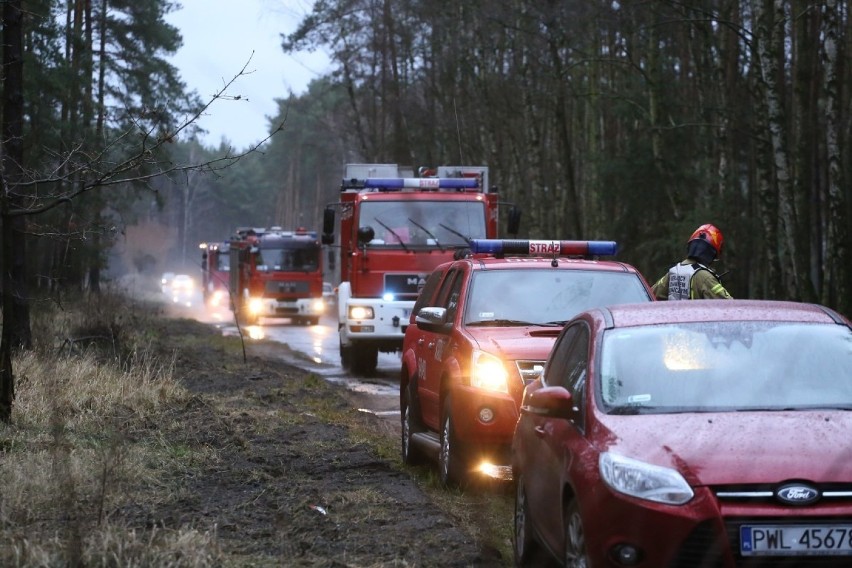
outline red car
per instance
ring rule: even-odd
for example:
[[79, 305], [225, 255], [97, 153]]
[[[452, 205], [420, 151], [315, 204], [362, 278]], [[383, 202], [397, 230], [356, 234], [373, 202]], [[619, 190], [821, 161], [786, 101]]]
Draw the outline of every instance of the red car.
[[608, 241], [510, 241], [474, 239], [469, 257], [442, 264], [429, 276], [415, 306], [404, 337], [400, 387], [400, 404], [402, 420], [402, 458], [409, 465], [428, 457], [438, 462], [440, 479], [445, 484], [465, 484], [475, 468], [500, 477], [511, 473], [509, 452], [524, 385], [539, 376], [553, 344], [565, 321], [582, 311], [599, 305], [652, 301], [651, 289], [635, 268], [621, 262], [590, 260], [590, 256], [615, 253], [615, 243]]
[[518, 565], [535, 564], [539, 553], [551, 554], [566, 566], [603, 567], [760, 567], [852, 566], [852, 328], [848, 319], [823, 306], [788, 302], [704, 300], [607, 307], [581, 313], [562, 330], [541, 377], [526, 387], [511, 452], [515, 485], [515, 557]]

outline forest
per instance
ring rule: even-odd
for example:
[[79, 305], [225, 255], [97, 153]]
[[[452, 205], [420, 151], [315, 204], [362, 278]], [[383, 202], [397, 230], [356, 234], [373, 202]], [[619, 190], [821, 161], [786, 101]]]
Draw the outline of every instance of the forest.
[[189, 90], [167, 58], [182, 44], [181, 33], [163, 18], [179, 4], [170, 0], [8, 0], [3, 2], [2, 165], [3, 289], [16, 291], [4, 306], [4, 314], [26, 312], [28, 300], [52, 297], [67, 289], [98, 290], [102, 282], [127, 272], [157, 275], [168, 261], [196, 267], [199, 242], [224, 240], [237, 226], [304, 226], [318, 231], [324, 206], [336, 201], [345, 162], [396, 163], [409, 166], [486, 165], [503, 201], [522, 206], [521, 238], [617, 240], [620, 260], [636, 265], [652, 283], [685, 254], [686, 239], [698, 225], [709, 222], [721, 228], [726, 241], [718, 270], [733, 297], [819, 302], [851, 314], [852, 268], [850, 256], [852, 97], [850, 3], [846, 0], [550, 0], [539, 2], [520, 0], [318, 0], [295, 32], [281, 36], [282, 54], [322, 48], [332, 56], [332, 70], [299, 95], [282, 95], [267, 138], [249, 148], [201, 145], [194, 120], [211, 104]]

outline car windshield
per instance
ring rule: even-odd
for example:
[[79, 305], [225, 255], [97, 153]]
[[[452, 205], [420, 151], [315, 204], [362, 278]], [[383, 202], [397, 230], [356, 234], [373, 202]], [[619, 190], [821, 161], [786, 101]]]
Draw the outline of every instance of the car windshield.
[[627, 414], [706, 411], [793, 410], [823, 408], [852, 410], [852, 332], [845, 326], [795, 323], [729, 321], [617, 329], [606, 332], [602, 343], [598, 392], [604, 410], [610, 413]]
[[465, 324], [471, 326], [547, 325], [560, 326], [575, 315], [588, 309], [606, 305], [645, 302], [651, 300], [639, 277], [631, 273], [602, 271], [554, 269], [548, 265], [539, 269], [499, 270], [478, 270], [473, 276], [468, 294]]
[[421, 245], [437, 247], [454, 247], [467, 244], [469, 239], [486, 237], [484, 203], [480, 201], [472, 202], [444, 201], [400, 201], [364, 202], [361, 209], [359, 227], [372, 227], [375, 237], [367, 244], [372, 247], [405, 247], [413, 245]]
[[319, 270], [320, 263], [320, 245], [314, 241], [298, 242], [289, 243], [285, 246], [275, 247], [269, 247], [265, 246], [257, 252], [256, 264], [260, 271], [284, 271], [307, 272]]

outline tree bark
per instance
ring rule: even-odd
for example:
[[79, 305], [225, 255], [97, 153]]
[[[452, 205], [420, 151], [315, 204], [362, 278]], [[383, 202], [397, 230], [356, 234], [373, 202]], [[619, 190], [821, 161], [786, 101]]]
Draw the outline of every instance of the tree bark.
[[22, 0], [7, 0], [3, 5], [3, 54], [2, 59], [4, 71], [2, 117], [2, 158], [0, 176], [1, 187], [0, 208], [2, 227], [2, 294], [3, 316], [2, 335], [0, 339], [0, 421], [10, 423], [14, 396], [14, 376], [11, 356], [16, 349], [31, 349], [31, 336], [26, 271], [26, 234], [24, 216], [10, 216], [14, 210], [23, 208], [23, 196], [18, 187], [22, 178], [23, 150], [23, 47]]

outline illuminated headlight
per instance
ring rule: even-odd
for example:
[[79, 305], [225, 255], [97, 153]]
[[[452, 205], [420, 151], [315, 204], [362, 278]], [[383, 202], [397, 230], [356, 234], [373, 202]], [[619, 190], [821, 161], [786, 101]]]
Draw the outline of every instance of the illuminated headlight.
[[315, 312], [323, 312], [324, 310], [324, 304], [323, 300], [319, 299], [315, 299], [317, 300], [314, 300], [312, 306], [312, 310]]
[[387, 302], [391, 302], [394, 301], [395, 297], [393, 293], [388, 292], [383, 294], [383, 300]]
[[259, 298], [252, 298], [249, 303], [249, 312], [253, 314], [257, 314], [263, 311], [263, 301]]
[[471, 386], [487, 390], [498, 392], [508, 393], [508, 374], [502, 361], [498, 358], [490, 354], [479, 351], [474, 351], [471, 369]]
[[608, 486], [617, 492], [641, 499], [672, 505], [682, 505], [691, 500], [694, 495], [692, 490], [680, 473], [672, 469], [653, 465], [614, 454], [609, 452], [600, 454], [599, 465], [601, 477]]
[[349, 318], [357, 320], [374, 319], [374, 312], [372, 307], [356, 306], [351, 306], [349, 309]]
[[219, 306], [223, 299], [224, 293], [220, 290], [216, 290], [211, 297], [210, 302], [212, 306]]

